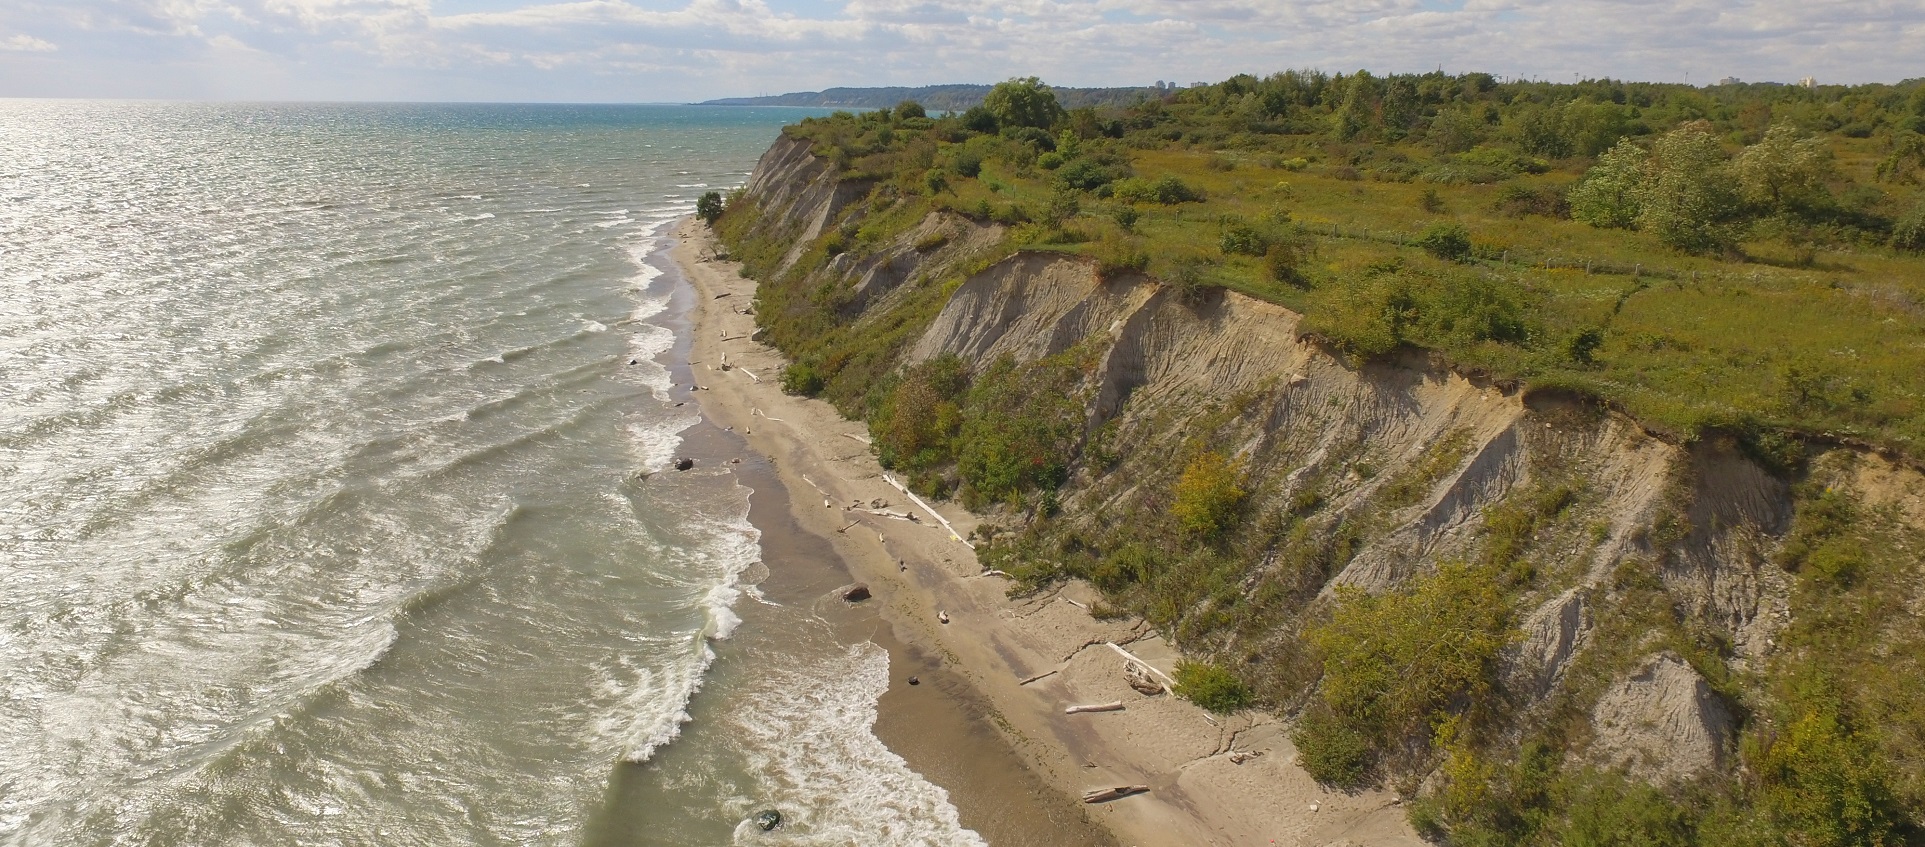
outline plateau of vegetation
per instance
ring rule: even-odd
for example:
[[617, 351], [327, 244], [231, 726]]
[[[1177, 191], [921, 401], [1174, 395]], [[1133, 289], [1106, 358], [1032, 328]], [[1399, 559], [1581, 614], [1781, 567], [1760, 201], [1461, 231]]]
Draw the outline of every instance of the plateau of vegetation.
[[[1413, 794], [1411, 821], [1428, 837], [1463, 845], [1900, 845], [1925, 839], [1925, 633], [1914, 619], [1925, 600], [1925, 535], [1894, 510], [1854, 502], [1833, 486], [1852, 472], [1825, 444], [1864, 445], [1918, 462], [1925, 417], [1925, 81], [1848, 87], [1507, 82], [1485, 75], [1288, 72], [1144, 94], [1128, 106], [1067, 108], [1036, 78], [1003, 82], [972, 107], [933, 116], [918, 103], [807, 120], [785, 131], [830, 164], [855, 200], [822, 236], [802, 245], [758, 236], [755, 198], [731, 197], [713, 225], [759, 286], [755, 311], [765, 336], [793, 359], [782, 384], [868, 421], [879, 459], [919, 488], [996, 514], [982, 561], [1017, 578], [1019, 592], [1078, 577], [1103, 590], [1102, 611], [1139, 615], [1198, 659], [1179, 669], [1177, 692], [1213, 710], [1265, 707], [1294, 715], [1301, 763], [1322, 781], [1346, 787], [1386, 780]], [[1520, 639], [1520, 614], [1573, 579], [1560, 553], [1600, 543], [1585, 480], [1552, 466], [1478, 515], [1476, 549], [1379, 593], [1323, 589], [1366, 543], [1470, 456], [1470, 434], [1456, 431], [1381, 477], [1373, 455], [1341, 456], [1339, 475], [1292, 480], [1288, 492], [1228, 449], [1246, 398], [1226, 397], [1173, 436], [1134, 439], [1086, 417], [1099, 351], [1078, 347], [1034, 361], [933, 358], [902, 368], [904, 355], [966, 279], [1023, 250], [1083, 257], [1106, 279], [1145, 274], [1196, 303], [1225, 288], [1299, 311], [1309, 337], [1359, 365], [1422, 351], [1467, 374], [1610, 406], [1674, 441], [1726, 444], [1787, 480], [1797, 508], [1768, 566], [1785, 575], [1795, 611], [1766, 660], [1736, 670], [1730, 641], [1665, 595], [1665, 556], [1691, 528], [1675, 514], [1650, 527], [1652, 557], [1626, 560], [1595, 595], [1593, 642], [1549, 701], [1524, 712], [1499, 674], [1500, 655]], [[1655, 643], [1687, 661], [1737, 716], [1736, 766], [1689, 783], [1652, 785], [1578, 755], [1602, 689]], [[924, 269], [873, 305], [852, 279], [890, 271], [882, 249], [911, 235]], [[930, 228], [931, 211], [996, 227], [1000, 242], [966, 244], [963, 232]], [[1324, 512], [1326, 498], [1376, 478], [1367, 508]], [[1061, 514], [1078, 485], [1089, 511]], [[1104, 475], [1129, 457], [1133, 475]]]

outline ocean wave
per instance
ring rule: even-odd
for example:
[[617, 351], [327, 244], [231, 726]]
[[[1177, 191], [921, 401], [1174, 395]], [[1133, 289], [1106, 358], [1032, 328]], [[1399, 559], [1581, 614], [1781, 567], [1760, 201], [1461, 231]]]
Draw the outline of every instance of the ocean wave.
[[889, 654], [872, 642], [851, 645], [843, 655], [793, 667], [771, 666], [767, 684], [758, 687], [756, 706], [736, 719], [747, 743], [742, 745], [754, 772], [765, 774], [764, 798], [785, 813], [786, 823], [778, 833], [764, 833], [754, 827], [737, 827], [733, 843], [742, 847], [776, 844], [805, 845], [887, 844], [893, 847], [988, 845], [978, 834], [963, 827], [946, 791], [919, 775], [874, 735], [878, 700], [888, 687]]
[[650, 666], [630, 656], [617, 657], [603, 672], [599, 695], [617, 704], [594, 721], [594, 733], [626, 762], [646, 763], [657, 750], [675, 740], [691, 717], [686, 707], [699, 692], [716, 655], [710, 642], [729, 638], [741, 621], [731, 608], [741, 595], [739, 576], [753, 562], [759, 560], [759, 532], [747, 521], [748, 504], [745, 492], [739, 498], [738, 512], [725, 518], [697, 519], [689, 535], [705, 540], [695, 549], [686, 552], [716, 580], [701, 599], [702, 624], [695, 630], [684, 634], [685, 653]]

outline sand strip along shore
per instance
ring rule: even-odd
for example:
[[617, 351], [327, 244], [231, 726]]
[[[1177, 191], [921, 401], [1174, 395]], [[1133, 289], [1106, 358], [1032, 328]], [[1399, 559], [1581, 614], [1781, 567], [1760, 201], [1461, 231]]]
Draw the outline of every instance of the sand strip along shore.
[[[964, 541], [979, 520], [953, 503], [933, 503], [956, 534], [889, 482], [870, 449], [865, 425], [844, 419], [826, 402], [784, 395], [778, 381], [786, 361], [778, 351], [752, 341], [754, 282], [741, 276], [737, 264], [716, 259], [719, 250], [706, 226], [690, 218], [677, 225], [670, 254], [694, 289], [690, 366], [700, 407], [710, 421], [744, 436], [752, 449], [769, 458], [790, 494], [792, 514], [802, 528], [827, 540], [855, 578], [870, 585], [897, 640], [939, 659], [990, 704], [992, 720], [1034, 773], [1072, 798], [1092, 789], [1143, 784], [1150, 790], [1082, 809], [1127, 845], [1420, 845], [1394, 796], [1381, 792], [1326, 792], [1298, 767], [1283, 724], [1258, 711], [1218, 717], [1168, 694], [1145, 696], [1129, 686], [1118, 645], [1165, 675], [1171, 673], [1178, 655], [1159, 635], [1137, 620], [1097, 621], [1086, 612], [1095, 590], [1078, 582], [1020, 601], [1007, 598], [1008, 580], [981, 572], [973, 551]], [[897, 749], [917, 770], [929, 774], [941, 771], [925, 758], [940, 751]], [[1065, 715], [1066, 706], [1119, 702], [1122, 710]], [[910, 670], [894, 668], [890, 701], [899, 700]], [[945, 696], [933, 685], [908, 696]], [[915, 522], [876, 512], [916, 514]]]

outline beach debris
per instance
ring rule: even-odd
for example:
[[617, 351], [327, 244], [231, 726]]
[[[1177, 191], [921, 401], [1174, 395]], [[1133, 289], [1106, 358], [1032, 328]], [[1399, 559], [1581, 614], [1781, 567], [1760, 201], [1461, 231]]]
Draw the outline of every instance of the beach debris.
[[860, 521], [852, 521], [835, 531], [839, 534], [846, 533], [847, 530], [857, 525]]
[[1239, 765], [1248, 760], [1264, 755], [1263, 751], [1236, 751], [1231, 753], [1227, 756], [1233, 764]]
[[1072, 705], [1064, 708], [1064, 715], [1072, 714], [1102, 712], [1121, 711], [1125, 709], [1125, 704], [1120, 700], [1106, 703]]
[[914, 503], [930, 513], [950, 534], [952, 539], [961, 543], [973, 550], [974, 546], [955, 531], [952, 525], [927, 503], [888, 473], [884, 473], [882, 477], [886, 482], [910, 498]]
[[937, 615], [939, 622], [946, 625], [951, 621], [945, 610], [939, 610]]
[[1112, 642], [1102, 642], [1121, 655], [1127, 660], [1159, 678], [1168, 686], [1172, 687], [1176, 684], [1174, 679], [1133, 654]]
[[759, 376], [750, 371], [746, 368], [738, 366], [737, 365], [736, 370], [745, 375], [749, 376], [751, 380], [759, 384], [760, 380]]
[[684, 457], [676, 460], [673, 467], [678, 471], [685, 471], [689, 470], [694, 466], [695, 462], [692, 458]]
[[1150, 790], [1147, 785], [1127, 785], [1088, 790], [1083, 795], [1083, 802], [1087, 804], [1093, 804], [1106, 802], [1140, 793], [1144, 793]]
[[1054, 669], [1031, 676], [1020, 681], [1019, 686], [1030, 684], [1058, 673], [1060, 669]]
[[841, 435], [864, 444], [873, 444], [872, 440], [867, 436], [858, 434], [845, 432]]
[[1316, 803], [1310, 803], [1307, 810], [1313, 813], [1319, 811], [1320, 805]]
[[765, 809], [755, 813], [751, 819], [758, 828], [765, 832], [772, 831], [782, 825], [783, 817], [779, 811], [772, 809]]
[[714, 295], [712, 299], [720, 299], [725, 298], [731, 296], [733, 292], [722, 292], [722, 293]]
[[628, 365], [636, 365], [639, 363], [638, 359], [633, 359], [633, 358], [628, 361]]
[[915, 686], [920, 684], [919, 677], [915, 676], [910, 676], [907, 681], [909, 685]]
[[869, 599], [872, 595], [870, 588], [865, 583], [857, 582], [837, 589], [836, 594], [844, 601], [853, 603]]
[[1166, 688], [1162, 683], [1152, 677], [1134, 662], [1126, 661], [1124, 671], [1127, 683], [1135, 690], [1146, 696], [1156, 696], [1165, 692]]

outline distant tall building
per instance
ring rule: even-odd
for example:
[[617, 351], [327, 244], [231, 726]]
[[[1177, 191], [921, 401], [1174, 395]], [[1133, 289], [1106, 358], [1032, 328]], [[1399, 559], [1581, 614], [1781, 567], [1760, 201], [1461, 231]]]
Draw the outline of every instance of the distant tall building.
[[1807, 76], [1799, 79], [1797, 86], [1808, 89], [1815, 89], [1817, 86], [1817, 82], [1814, 77]]
[[1740, 79], [1734, 76], [1728, 76], [1718, 80], [1716, 84], [1720, 86], [1731, 85], [1736, 85], [1741, 83]]

